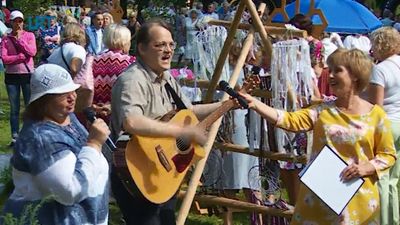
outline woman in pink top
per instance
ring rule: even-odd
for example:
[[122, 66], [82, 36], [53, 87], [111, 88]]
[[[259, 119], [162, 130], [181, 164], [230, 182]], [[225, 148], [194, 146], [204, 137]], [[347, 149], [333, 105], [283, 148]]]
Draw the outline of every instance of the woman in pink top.
[[94, 82], [94, 89], [93, 108], [97, 111], [97, 116], [103, 119], [107, 122], [109, 122], [109, 116], [111, 112], [111, 89], [118, 77], [129, 65], [135, 61], [135, 57], [128, 55], [131, 43], [131, 34], [128, 28], [124, 26], [115, 24], [111, 24], [104, 30], [103, 42], [108, 50], [108, 51], [96, 56], [92, 65]]
[[35, 56], [37, 51], [36, 46], [36, 42], [34, 34], [23, 29], [24, 21], [24, 15], [19, 11], [16, 10], [11, 12], [10, 19], [11, 20], [12, 32], [5, 37], [4, 38], [1, 43], [1, 57], [5, 66], [5, 80], [6, 88], [10, 104], [10, 122], [12, 139], [11, 140], [10, 146], [13, 145], [18, 135], [19, 129], [20, 96], [20, 91], [22, 90], [25, 105], [28, 104], [30, 96], [30, 77], [34, 69], [33, 57]]

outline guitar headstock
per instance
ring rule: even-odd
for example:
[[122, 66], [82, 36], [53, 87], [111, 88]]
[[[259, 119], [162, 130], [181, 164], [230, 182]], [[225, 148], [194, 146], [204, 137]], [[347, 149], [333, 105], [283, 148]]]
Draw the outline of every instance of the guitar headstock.
[[260, 78], [259, 75], [255, 74], [251, 74], [247, 76], [239, 92], [244, 93], [246, 93], [251, 94], [254, 89], [259, 86], [260, 82]]

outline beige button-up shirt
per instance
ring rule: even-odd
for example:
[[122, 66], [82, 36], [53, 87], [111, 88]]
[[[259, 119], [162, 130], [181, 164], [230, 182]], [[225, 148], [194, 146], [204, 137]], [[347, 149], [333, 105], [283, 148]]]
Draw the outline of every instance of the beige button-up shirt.
[[123, 129], [122, 125], [124, 120], [128, 117], [134, 115], [143, 115], [152, 119], [159, 119], [164, 115], [174, 109], [176, 109], [173, 98], [167, 91], [165, 87], [165, 83], [168, 82], [181, 99], [187, 108], [191, 108], [192, 106], [190, 100], [182, 94], [180, 86], [170, 74], [168, 71], [164, 72], [163, 78], [158, 78], [154, 72], [142, 62], [138, 58], [137, 62], [128, 67], [118, 78], [112, 89], [112, 96], [111, 105], [112, 109], [111, 118], [111, 133], [113, 140], [117, 139]]

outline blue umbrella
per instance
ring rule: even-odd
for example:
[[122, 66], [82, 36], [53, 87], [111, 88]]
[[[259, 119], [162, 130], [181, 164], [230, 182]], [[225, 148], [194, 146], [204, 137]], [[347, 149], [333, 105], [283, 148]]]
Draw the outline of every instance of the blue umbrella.
[[[357, 2], [352, 0], [315, 0], [315, 8], [320, 9], [324, 15], [328, 23], [328, 27], [324, 30], [328, 32], [349, 33], [360, 33], [358, 34], [368, 33], [382, 26], [382, 24], [378, 18], [364, 6]], [[310, 7], [310, 0], [300, 0], [300, 13], [307, 14]], [[287, 13], [290, 19], [295, 15], [295, 2], [292, 2], [285, 7]], [[278, 14], [271, 20], [274, 22], [278, 22], [282, 23], [285, 22], [282, 15]], [[317, 15], [313, 15], [312, 20], [314, 24], [322, 24], [321, 18]]]

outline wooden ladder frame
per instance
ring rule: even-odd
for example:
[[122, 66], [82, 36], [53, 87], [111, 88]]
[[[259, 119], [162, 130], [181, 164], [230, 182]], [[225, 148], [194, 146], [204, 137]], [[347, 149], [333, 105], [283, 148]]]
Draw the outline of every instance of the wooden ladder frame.
[[[240, 0], [236, 13], [232, 22], [218, 25], [229, 26], [228, 34], [218, 59], [210, 82], [208, 82], [208, 88], [204, 102], [208, 103], [212, 102], [214, 93], [221, 75], [225, 61], [232, 46], [237, 29], [248, 29], [249, 31], [244, 43], [236, 64], [229, 81], [229, 86], [234, 86], [237, 82], [240, 73], [244, 65], [247, 56], [250, 50], [254, 40], [255, 33], [258, 32], [261, 38], [262, 46], [265, 50], [268, 59], [271, 60], [272, 50], [272, 45], [267, 36], [267, 31], [274, 31], [279, 35], [286, 33], [286, 29], [264, 26], [260, 18], [265, 9], [266, 6], [263, 2], [260, 6], [258, 11], [251, 0]], [[204, 147], [206, 154], [204, 158], [197, 163], [194, 171], [191, 177], [188, 188], [184, 195], [177, 219], [177, 225], [184, 225], [195, 196], [198, 185], [206, 163], [206, 161], [214, 143], [222, 119], [220, 118], [214, 123], [210, 129], [207, 142]], [[253, 23], [249, 25], [240, 24], [240, 20], [246, 7], [250, 13]], [[295, 36], [306, 37], [305, 31], [298, 31]], [[225, 93], [221, 101], [227, 100], [230, 97]], [[225, 23], [220, 21], [210, 21], [211, 24]]]

